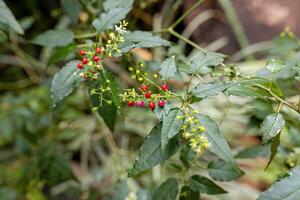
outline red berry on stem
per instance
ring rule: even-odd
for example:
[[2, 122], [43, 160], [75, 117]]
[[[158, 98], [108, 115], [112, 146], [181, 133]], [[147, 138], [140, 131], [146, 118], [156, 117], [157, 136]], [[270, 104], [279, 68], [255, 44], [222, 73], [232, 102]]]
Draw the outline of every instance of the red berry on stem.
[[78, 63], [77, 66], [78, 69], [82, 69], [83, 68], [83, 64], [82, 63]]
[[165, 91], [169, 90], [168, 89], [168, 88], [167, 84], [163, 84], [162, 86], [161, 84], [161, 89]]
[[97, 56], [93, 56], [93, 60], [96, 62], [97, 62], [101, 59]]
[[160, 100], [159, 99], [158, 104], [160, 107], [164, 107], [165, 104], [164, 100]]
[[103, 52], [104, 51], [100, 48], [98, 46], [95, 50], [97, 53], [102, 54]]
[[148, 105], [151, 110], [154, 110], [155, 108], [155, 103], [151, 102], [150, 101]]
[[87, 64], [89, 62], [87, 58], [82, 58], [82, 62], [83, 64]]
[[128, 101], [128, 103], [127, 103], [129, 107], [133, 107], [135, 103], [133, 102], [135, 101]]
[[151, 98], [151, 93], [147, 92], [143, 95], [147, 98]]
[[83, 50], [81, 50], [80, 49], [79, 54], [83, 56], [84, 54], [85, 56], [85, 51]]
[[148, 88], [147, 85], [143, 85], [139, 88], [142, 89], [140, 90], [147, 91]]
[[144, 106], [144, 102], [142, 101], [138, 101], [137, 104], [138, 107], [143, 107]]

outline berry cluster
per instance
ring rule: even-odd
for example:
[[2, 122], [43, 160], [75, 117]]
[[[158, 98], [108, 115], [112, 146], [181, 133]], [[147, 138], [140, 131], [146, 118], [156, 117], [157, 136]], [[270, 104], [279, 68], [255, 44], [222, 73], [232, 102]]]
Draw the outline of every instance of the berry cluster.
[[81, 70], [82, 70], [79, 75], [85, 79], [87, 79], [98, 80], [98, 76], [100, 71], [103, 69], [103, 65], [101, 61], [103, 60], [104, 54], [104, 49], [98, 47], [93, 50], [86, 51], [84, 50], [80, 50], [79, 53], [82, 58], [80, 63], [77, 64], [77, 68]]
[[129, 89], [122, 95], [124, 101], [127, 101], [127, 106], [132, 107], [135, 105], [139, 107], [144, 107], [146, 101], [148, 103], [148, 107], [152, 110], [154, 110], [156, 106], [156, 105], [155, 101], [159, 107], [163, 108], [165, 105], [165, 99], [169, 97], [169, 93], [167, 84], [162, 84], [160, 87], [160, 93], [152, 93], [149, 89], [148, 91], [148, 87], [145, 83], [139, 87], [139, 91], [143, 94], [136, 93], [135, 89]]

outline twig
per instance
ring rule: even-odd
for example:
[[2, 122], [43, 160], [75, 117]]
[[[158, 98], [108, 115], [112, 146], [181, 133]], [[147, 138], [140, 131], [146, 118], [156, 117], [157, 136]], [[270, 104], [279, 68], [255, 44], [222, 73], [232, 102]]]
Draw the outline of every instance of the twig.
[[262, 89], [266, 91], [279, 102], [281, 102], [281, 103], [286, 105], [294, 110], [299, 113], [299, 110], [292, 104], [283, 99], [272, 92], [272, 90], [264, 86], [257, 84], [255, 86]]
[[108, 145], [110, 149], [113, 154], [117, 154], [118, 152], [119, 151], [115, 141], [112, 135], [112, 133], [103, 121], [98, 114], [95, 113], [95, 116], [99, 124], [100, 122], [101, 126], [103, 132]]
[[169, 27], [173, 29], [175, 27], [180, 23], [190, 14], [195, 10], [193, 9], [195, 9], [205, 0], [200, 0], [192, 6], [183, 14], [172, 24], [169, 26]]
[[195, 48], [203, 52], [203, 53], [207, 53], [208, 52], [197, 44], [185, 37], [181, 35], [175, 31], [174, 32], [173, 27], [172, 29], [171, 27], [167, 29], [169, 33], [173, 35], [179, 39], [180, 39], [188, 44], [189, 44]]
[[79, 39], [92, 38], [97, 36], [97, 32], [92, 32], [94, 33], [88, 33], [75, 35], [75, 39]]
[[[212, 10], [207, 10], [200, 13], [191, 20], [188, 24], [184, 30], [181, 35], [187, 38], [190, 38], [194, 32], [201, 24], [210, 19], [214, 16], [214, 11]], [[183, 49], [185, 46], [186, 45], [182, 42], [179, 42], [179, 44]]]
[[[230, 25], [233, 30], [234, 33], [241, 48], [244, 48], [249, 45], [249, 42], [247, 38], [243, 28], [241, 24], [234, 8], [231, 2], [231, 0], [219, 0], [219, 2], [225, 12], [227, 18]], [[252, 57], [248, 55], [246, 55], [244, 56], [248, 59], [252, 59]], [[244, 53], [243, 51], [242, 53]]]
[[208, 83], [208, 81], [207, 81], [202, 77], [198, 74], [195, 75], [204, 83]]

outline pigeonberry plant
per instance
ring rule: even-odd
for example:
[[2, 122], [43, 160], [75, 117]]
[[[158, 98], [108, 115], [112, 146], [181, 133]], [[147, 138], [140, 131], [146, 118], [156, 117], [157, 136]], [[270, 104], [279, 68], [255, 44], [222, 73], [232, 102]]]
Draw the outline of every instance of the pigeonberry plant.
[[[181, 163], [172, 164], [181, 176], [173, 176], [162, 183], [153, 195], [152, 199], [198, 199], [201, 193], [218, 195], [227, 191], [203, 175], [189, 171], [192, 167], [196, 169], [198, 160], [209, 162], [207, 166], [208, 173], [215, 181], [229, 181], [242, 177], [244, 173], [237, 164], [225, 138], [221, 133], [217, 123], [208, 115], [193, 107], [196, 103], [221, 93], [226, 96], [237, 96], [247, 98], [260, 99], [275, 108], [266, 116], [261, 125], [262, 145], [271, 145], [271, 153], [268, 168], [276, 153], [282, 131], [286, 125], [285, 118], [282, 114], [282, 108], [299, 114], [299, 106], [284, 99], [284, 95], [276, 81], [275, 75], [283, 70], [291, 70], [297, 82], [298, 64], [287, 64], [284, 60], [277, 58], [270, 58], [266, 66], [266, 75], [245, 75], [234, 65], [225, 63], [226, 56], [222, 54], [208, 51], [180, 35], [174, 29], [177, 24], [182, 21], [185, 15], [167, 28], [158, 32], [166, 32], [186, 42], [198, 50], [195, 56], [190, 59], [183, 58], [177, 54], [172, 54], [160, 63], [156, 63], [157, 69], [151, 70], [150, 64], [133, 55], [130, 51], [136, 48], [151, 48], [161, 46], [171, 49], [172, 43], [149, 32], [127, 30], [128, 23], [124, 20], [119, 22], [129, 10], [125, 8], [115, 8], [103, 14], [92, 23], [97, 31], [94, 36], [98, 39], [87, 44], [83, 44], [77, 54], [80, 61], [71, 62], [53, 78], [52, 95], [55, 96], [60, 93], [59, 97], [54, 97], [54, 105], [70, 92], [72, 87], [83, 80], [88, 84], [93, 111], [98, 112], [110, 130], [114, 131], [115, 122], [120, 113], [120, 118], [126, 118], [123, 107], [147, 109], [158, 117], [157, 124], [145, 139], [132, 166], [128, 171], [128, 177], [137, 177], [146, 171], [167, 160], [179, 152], [179, 159]], [[125, 62], [124, 66], [134, 83], [132, 88], [120, 88], [115, 81], [114, 76], [106, 66], [105, 59], [122, 57]], [[68, 78], [72, 81], [64, 81], [64, 85], [57, 85], [57, 77], [61, 75], [66, 68], [73, 73], [68, 76], [64, 74], [61, 78]], [[280, 37], [288, 40], [298, 40], [295, 36], [291, 35]], [[177, 89], [173, 84], [175, 80], [182, 84], [184, 88]], [[271, 193], [267, 191], [258, 199], [266, 199]], [[215, 154], [215, 160], [205, 159], [205, 155], [210, 155]], [[113, 20], [109, 20], [114, 12], [119, 12]], [[62, 88], [68, 88], [65, 93], [61, 93]], [[129, 195], [126, 199], [136, 199]]]
[[[154, 30], [137, 30], [135, 16], [144, 14], [140, 9], [150, 2], [128, 0], [76, 1], [62, 0], [63, 11], [69, 16], [69, 23], [76, 23], [79, 19], [83, 22], [72, 30], [59, 28], [64, 25], [64, 19], [58, 24], [58, 28], [41, 33], [31, 40], [31, 44], [45, 47], [43, 59], [47, 59], [47, 53], [56, 48], [48, 63], [40, 69], [40, 63], [17, 47], [14, 40], [4, 46], [22, 58], [27, 57], [29, 61], [20, 61], [34, 83], [44, 84], [30, 67], [35, 66], [38, 72], [44, 70], [45, 76], [51, 76], [51, 101], [49, 117], [42, 115], [37, 107], [46, 101], [42, 98], [35, 101], [27, 100], [26, 95], [13, 106], [3, 106], [13, 118], [17, 119], [16, 132], [23, 126], [27, 134], [17, 141], [23, 141], [25, 137], [33, 144], [30, 151], [29, 142], [21, 145], [16, 141], [17, 151], [21, 151], [27, 172], [22, 174], [25, 178], [21, 185], [25, 185], [19, 192], [25, 193], [26, 199], [46, 199], [47, 194], [55, 196], [69, 187], [80, 188], [80, 199], [94, 199], [91, 190], [102, 188], [91, 180], [101, 180], [118, 185], [117, 189], [108, 187], [103, 195], [109, 199], [142, 200], [146, 199], [161, 200], [197, 200], [208, 195], [224, 195], [231, 189], [221, 182], [236, 180], [244, 176], [247, 169], [238, 162], [243, 159], [253, 159], [257, 157], [268, 157], [264, 174], [270, 168], [276, 159], [286, 175], [259, 196], [257, 200], [299, 199], [300, 152], [300, 40], [289, 29], [285, 29], [280, 36], [274, 39], [270, 48], [268, 48], [266, 65], [257, 72], [253, 73], [244, 69], [242, 64], [233, 62], [235, 57], [247, 56], [247, 49], [242, 49], [240, 54], [226, 55], [205, 49], [188, 38], [186, 32], [181, 30], [183, 22], [203, 1], [198, 0], [183, 13], [174, 20], [171, 15], [159, 28], [157, 24], [161, 17], [154, 16]], [[234, 134], [243, 128], [257, 133], [259, 144], [236, 149], [237, 143], [228, 143], [231, 136], [223, 133], [224, 124], [230, 124], [230, 107], [236, 112], [247, 117], [247, 127], [230, 126], [228, 132]], [[4, 42], [8, 39], [5, 34], [23, 34], [23, 29], [18, 23], [4, 2], [0, 0], [0, 17], [7, 16], [9, 23], [0, 19], [0, 35]], [[120, 134], [126, 134], [126, 126], [130, 117], [134, 119], [133, 129], [138, 129], [137, 123], [142, 123], [143, 140], [141, 144], [133, 136], [128, 140], [117, 141]], [[69, 155], [73, 149], [80, 149], [80, 156], [77, 151], [73, 157], [81, 159], [80, 167], [74, 164], [72, 172], [63, 154]], [[44, 129], [43, 124], [54, 121], [48, 128], [52, 135], [45, 137], [40, 140], [33, 138]], [[88, 101], [89, 109], [84, 111], [84, 119], [76, 122], [76, 108], [81, 108]], [[74, 131], [85, 130], [86, 133], [68, 143], [74, 136], [68, 133], [69, 123], [73, 124]], [[212, 114], [210, 104], [217, 104], [215, 100], [227, 102], [226, 108], [216, 105], [212, 106], [223, 115], [219, 118]], [[95, 162], [106, 165], [112, 173], [106, 176], [95, 166]], [[52, 65], [64, 59], [69, 61], [61, 68]], [[41, 115], [37, 117], [26, 111], [27, 106]], [[69, 10], [79, 10], [86, 11], [77, 16]], [[68, 134], [55, 137], [59, 129]], [[31, 96], [40, 95], [38, 90], [27, 94]], [[131, 146], [139, 146], [138, 152], [132, 152]], [[55, 75], [51, 75], [51, 67], [56, 67]], [[229, 5], [227, 0], [221, 0], [221, 5]], [[59, 118], [70, 120], [59, 124]], [[133, 8], [133, 3], [140, 4], [138, 9]], [[33, 124], [38, 124], [42, 127], [36, 130]], [[86, 171], [93, 171], [93, 178], [89, 175]], [[150, 175], [152, 182], [143, 178]], [[7, 180], [0, 178], [0, 185]], [[128, 145], [128, 149], [123, 148], [124, 143]], [[110, 154], [110, 159], [103, 152]], [[71, 93], [77, 88], [79, 92]], [[235, 16], [230, 15], [229, 21]], [[162, 181], [160, 174], [164, 174]], [[28, 122], [24, 118], [33, 121]]]

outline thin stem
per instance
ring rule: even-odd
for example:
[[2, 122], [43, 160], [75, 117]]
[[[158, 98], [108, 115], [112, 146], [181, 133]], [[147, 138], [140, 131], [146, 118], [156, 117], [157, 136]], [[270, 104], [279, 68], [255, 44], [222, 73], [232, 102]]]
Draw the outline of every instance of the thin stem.
[[161, 87], [159, 86], [151, 80], [149, 79], [148, 78], [148, 77], [142, 74], [141, 76], [147, 81], [159, 89], [161, 89]]
[[185, 95], [187, 97], [189, 90], [190, 85], [194, 76], [192, 75], [190, 78], [190, 79], [186, 88]]
[[198, 74], [195, 75], [204, 83], [208, 83], [208, 81], [207, 81], [202, 77]]
[[79, 39], [92, 38], [97, 36], [97, 32], [92, 32], [94, 33], [88, 33], [75, 35], [75, 39]]
[[80, 48], [89, 47], [92, 45], [90, 44], [80, 44], [76, 46], [76, 48]]
[[280, 102], [276, 111], [278, 114], [280, 111], [283, 103], [281, 102]]
[[40, 70], [42, 67], [42, 69], [46, 69], [47, 67], [47, 65], [42, 62], [41, 62], [35, 58], [25, 52], [17, 46], [9, 44], [5, 44], [5, 47], [11, 50], [12, 51], [18, 56], [24, 60], [28, 63], [29, 63], [34, 66], [35, 66], [35, 68]]
[[193, 9], [195, 9], [205, 0], [200, 0], [192, 6], [183, 14], [172, 24], [168, 27], [173, 28], [175, 27], [180, 23], [190, 14], [195, 10]]
[[115, 154], [119, 152], [119, 150], [115, 141], [110, 130], [108, 128], [103, 122], [99, 116], [99, 115], [95, 113], [95, 116], [98, 122], [101, 124], [104, 135], [108, 145], [112, 153]]
[[[219, 2], [225, 12], [227, 18], [230, 25], [233, 30], [234, 33], [241, 48], [244, 48], [248, 46], [249, 44], [249, 42], [244, 30], [241, 24], [234, 7], [233, 6], [231, 2], [231, 0], [219, 0]], [[249, 59], [252, 59], [253, 57], [249, 55], [244, 55], [245, 57]], [[240, 52], [242, 53], [244, 54], [244, 52]]]
[[283, 99], [272, 92], [272, 90], [264, 86], [257, 84], [255, 86], [262, 89], [266, 91], [272, 96], [279, 102], [280, 102], [286, 105], [294, 110], [299, 113], [299, 110], [292, 104]]
[[181, 35], [175, 31], [171, 28], [168, 28], [168, 32], [173, 35], [179, 39], [180, 39], [188, 44], [189, 44], [195, 48], [203, 52], [203, 53], [207, 53], [208, 52], [197, 44], [185, 37]]

